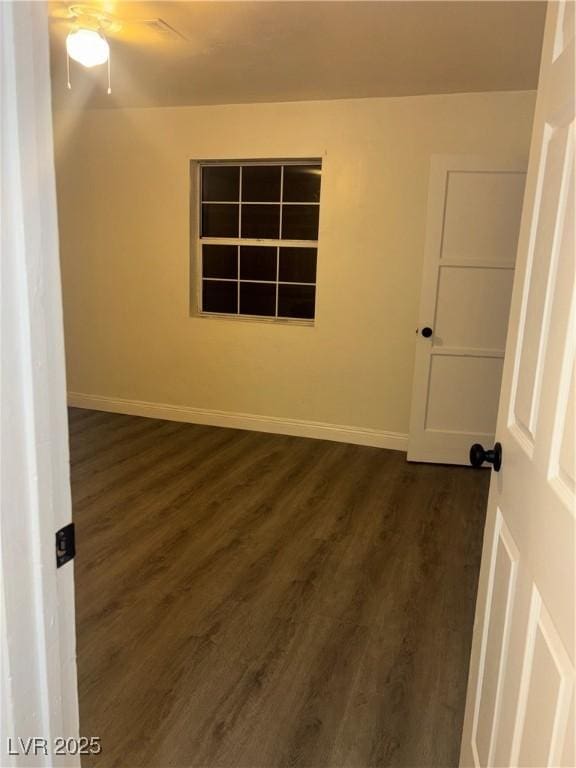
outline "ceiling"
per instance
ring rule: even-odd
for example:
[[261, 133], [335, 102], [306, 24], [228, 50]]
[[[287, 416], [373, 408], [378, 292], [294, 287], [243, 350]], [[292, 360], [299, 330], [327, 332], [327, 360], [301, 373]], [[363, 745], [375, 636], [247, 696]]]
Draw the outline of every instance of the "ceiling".
[[[546, 4], [539, 2], [458, 1], [392, 2], [387, 1], [255, 2], [209, 0], [192, 2], [111, 2], [91, 3], [115, 15], [121, 28], [107, 31], [111, 49], [112, 95], [106, 95], [106, 66], [88, 70], [71, 62], [72, 90], [66, 88], [65, 36], [71, 27], [67, 17], [69, 3], [50, 2], [53, 98], [55, 106], [134, 107], [267, 102], [529, 89], [536, 88]], [[176, 32], [146, 22], [159, 18]]]

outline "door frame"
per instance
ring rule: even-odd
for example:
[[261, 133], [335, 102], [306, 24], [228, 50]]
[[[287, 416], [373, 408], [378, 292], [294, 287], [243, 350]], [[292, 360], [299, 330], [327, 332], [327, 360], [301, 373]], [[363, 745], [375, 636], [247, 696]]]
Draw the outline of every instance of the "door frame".
[[[2, 400], [1, 425], [2, 510], [0, 530], [0, 646], [2, 699], [0, 765], [81, 765], [77, 756], [57, 758], [52, 754], [56, 737], [78, 737], [78, 722], [73, 561], [56, 568], [55, 532], [71, 521], [71, 512], [64, 345], [53, 146], [47, 5], [43, 3], [0, 2], [1, 139], [2, 191], [0, 211], [2, 263], [1, 281], [2, 337]], [[42, 738], [30, 757], [22, 754], [16, 739]]]

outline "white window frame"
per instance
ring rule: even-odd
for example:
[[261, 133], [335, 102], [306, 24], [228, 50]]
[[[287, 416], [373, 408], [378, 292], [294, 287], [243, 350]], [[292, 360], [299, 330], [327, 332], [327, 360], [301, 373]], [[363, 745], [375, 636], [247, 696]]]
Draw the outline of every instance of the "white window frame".
[[[316, 320], [318, 291], [317, 276], [314, 283], [289, 282], [279, 281], [279, 247], [312, 248], [316, 249], [316, 266], [318, 266], [318, 254], [319, 240], [300, 240], [253, 238], [231, 238], [201, 237], [202, 190], [201, 179], [202, 168], [208, 166], [240, 166], [240, 176], [239, 199], [231, 201], [208, 201], [212, 204], [238, 204], [241, 217], [241, 205], [280, 205], [280, 233], [282, 229], [284, 167], [290, 165], [318, 164], [323, 168], [323, 159], [318, 157], [314, 158], [227, 160], [191, 160], [191, 202], [190, 209], [192, 249], [192, 258], [191, 313], [195, 316], [207, 318], [222, 318], [237, 321], [253, 321], [313, 326]], [[238, 263], [238, 278], [204, 278], [202, 272], [202, 244], [208, 245], [265, 246], [277, 248], [276, 268], [276, 280], [240, 280], [240, 264]], [[239, 295], [241, 282], [276, 285], [276, 316], [270, 316], [209, 312], [202, 309], [202, 280], [211, 280], [236, 283]], [[242, 203], [242, 166], [281, 166], [281, 179], [280, 202], [271, 201]], [[315, 295], [315, 303], [314, 318], [309, 319], [278, 316], [278, 297], [280, 284], [293, 285], [302, 285], [314, 287]], [[287, 205], [321, 205], [317, 202], [288, 202]], [[240, 306], [240, 298], [238, 294], [238, 309]], [[238, 247], [238, 262], [240, 257], [240, 251]], [[239, 231], [241, 236], [240, 222]]]

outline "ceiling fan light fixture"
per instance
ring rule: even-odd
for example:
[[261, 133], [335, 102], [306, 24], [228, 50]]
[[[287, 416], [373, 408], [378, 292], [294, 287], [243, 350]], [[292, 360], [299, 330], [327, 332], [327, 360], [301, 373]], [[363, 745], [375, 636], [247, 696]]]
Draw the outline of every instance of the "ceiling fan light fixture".
[[110, 51], [109, 44], [102, 34], [95, 30], [91, 29], [80, 28], [70, 32], [66, 39], [66, 49], [70, 58], [88, 68], [103, 64], [109, 61]]

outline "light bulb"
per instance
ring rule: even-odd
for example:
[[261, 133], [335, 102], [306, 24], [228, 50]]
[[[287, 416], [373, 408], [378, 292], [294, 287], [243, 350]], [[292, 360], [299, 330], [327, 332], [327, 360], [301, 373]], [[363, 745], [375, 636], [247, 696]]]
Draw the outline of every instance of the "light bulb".
[[109, 57], [109, 45], [105, 38], [97, 31], [82, 28], [69, 33], [66, 40], [66, 47], [69, 57], [88, 68], [105, 63]]

